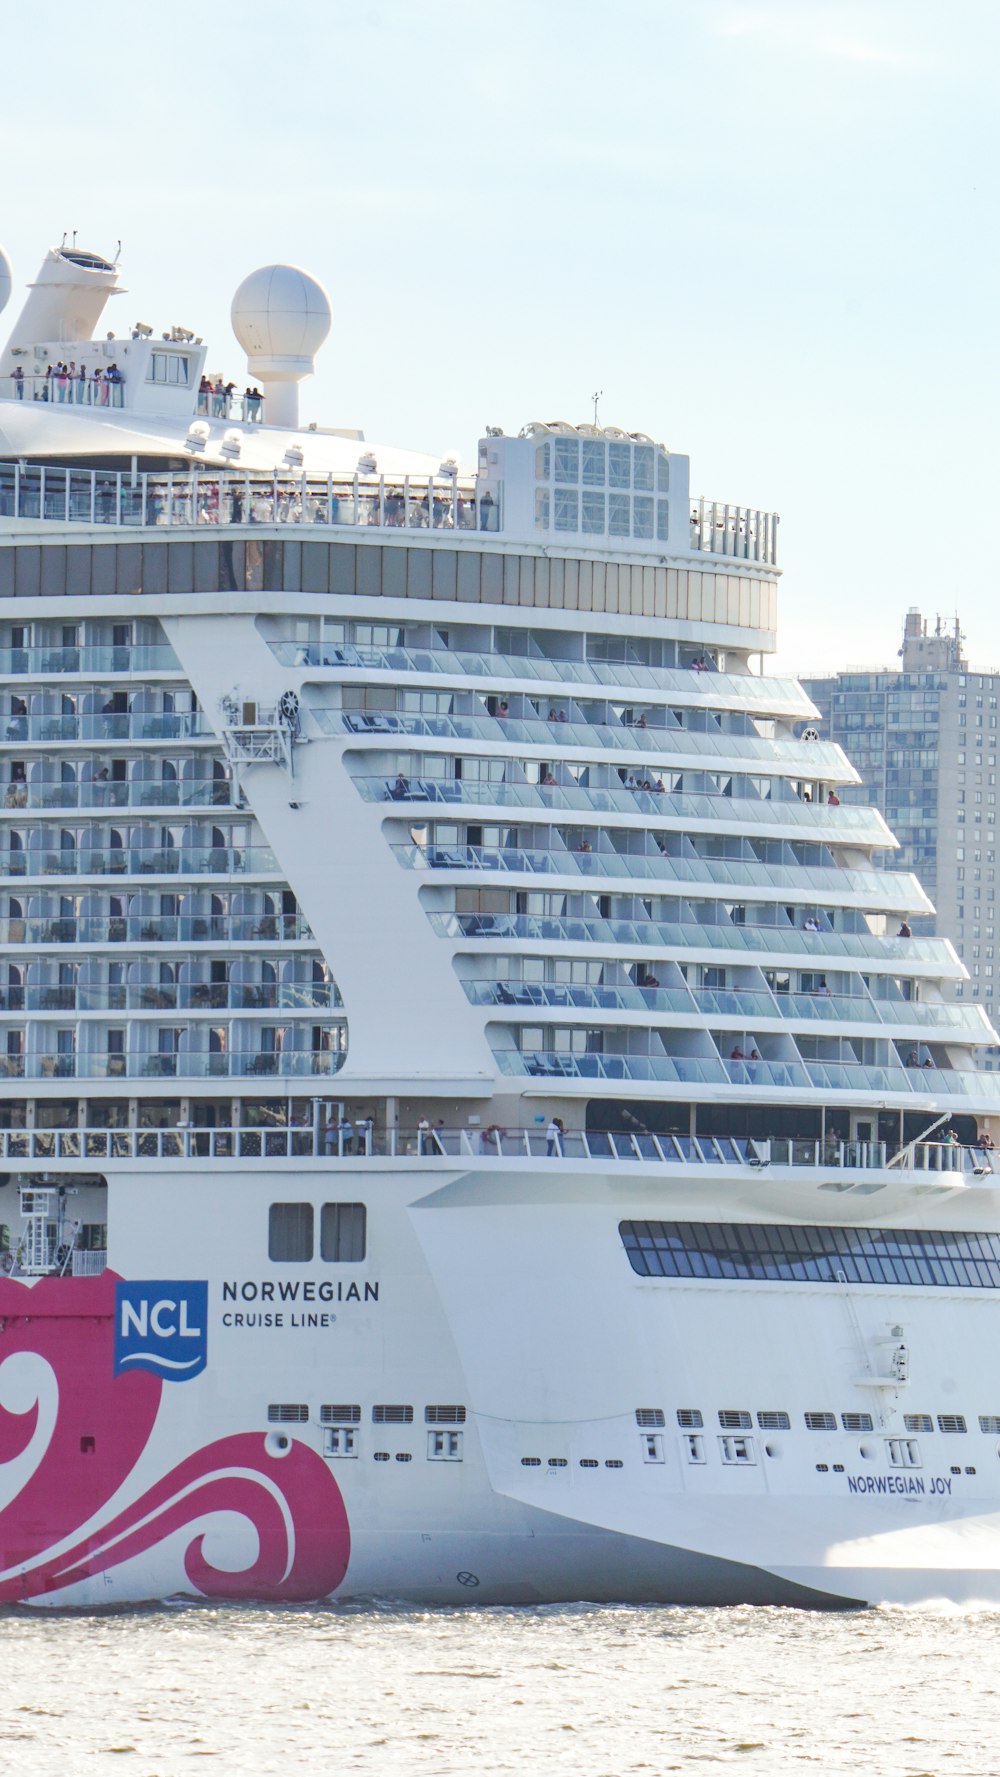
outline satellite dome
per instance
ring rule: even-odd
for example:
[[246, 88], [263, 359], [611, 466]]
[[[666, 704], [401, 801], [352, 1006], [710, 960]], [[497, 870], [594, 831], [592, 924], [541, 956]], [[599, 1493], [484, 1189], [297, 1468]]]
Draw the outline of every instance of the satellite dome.
[[250, 274], [238, 287], [232, 302], [231, 317], [235, 334], [248, 356], [251, 372], [259, 375], [271, 370], [295, 377], [311, 373], [314, 356], [329, 333], [332, 315], [329, 297], [319, 282], [298, 267], [278, 264], [264, 267]]
[[10, 296], [12, 288], [12, 272], [10, 262], [4, 250], [0, 247], [0, 312], [4, 308]]

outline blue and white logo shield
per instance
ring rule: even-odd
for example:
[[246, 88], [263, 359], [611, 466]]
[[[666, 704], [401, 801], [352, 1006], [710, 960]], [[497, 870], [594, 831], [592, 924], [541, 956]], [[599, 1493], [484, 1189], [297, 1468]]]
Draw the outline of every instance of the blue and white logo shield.
[[185, 1381], [201, 1373], [206, 1368], [208, 1287], [205, 1281], [118, 1281], [116, 1291], [114, 1375], [145, 1369], [167, 1381]]

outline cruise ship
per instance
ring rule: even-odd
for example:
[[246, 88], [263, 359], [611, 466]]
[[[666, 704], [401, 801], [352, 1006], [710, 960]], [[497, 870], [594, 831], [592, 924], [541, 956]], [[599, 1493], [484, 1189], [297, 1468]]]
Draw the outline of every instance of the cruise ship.
[[[880, 866], [896, 843], [877, 811], [840, 797], [858, 777], [797, 682], [775, 673], [779, 525], [774, 513], [693, 492], [688, 459], [641, 431], [556, 421], [488, 427], [466, 458], [370, 441], [361, 430], [301, 421], [300, 394], [332, 322], [322, 284], [292, 265], [252, 270], [234, 294], [229, 356], [122, 290], [117, 262], [63, 241], [29, 285], [0, 361], [0, 1601], [82, 1609], [170, 1598], [514, 1603], [601, 1600], [842, 1606], [935, 1598], [1000, 1602], [1000, 1385], [989, 1320], [1000, 1284], [996, 1075], [976, 1071], [976, 1051], [998, 1040], [949, 941], [911, 934], [931, 905], [914, 876]], [[995, 846], [995, 809], [976, 798], [968, 843]], [[13, 271], [0, 254], [0, 305], [14, 294]]]

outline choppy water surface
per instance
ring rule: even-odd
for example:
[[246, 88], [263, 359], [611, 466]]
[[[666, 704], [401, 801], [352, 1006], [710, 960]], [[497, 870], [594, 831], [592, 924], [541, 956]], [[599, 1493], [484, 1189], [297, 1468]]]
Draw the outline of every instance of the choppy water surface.
[[529, 1610], [171, 1610], [105, 1618], [10, 1616], [0, 1618], [0, 1770], [15, 1777], [174, 1776], [201, 1768], [237, 1777], [353, 1772], [427, 1774], [571, 1773], [591, 1777], [735, 1767], [753, 1777], [806, 1771], [912, 1777], [926, 1773], [984, 1777], [1000, 1768], [1000, 1730], [994, 1693], [1000, 1622], [998, 1614], [885, 1611], [834, 1617], [779, 1610], [670, 1610], [582, 1607]]

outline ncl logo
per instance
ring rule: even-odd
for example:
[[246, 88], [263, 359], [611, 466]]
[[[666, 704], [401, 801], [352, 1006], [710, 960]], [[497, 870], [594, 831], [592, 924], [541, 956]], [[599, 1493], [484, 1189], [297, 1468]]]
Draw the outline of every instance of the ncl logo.
[[206, 1281], [118, 1281], [116, 1292], [114, 1375], [142, 1368], [166, 1380], [185, 1381], [197, 1375], [206, 1368], [208, 1287]]

